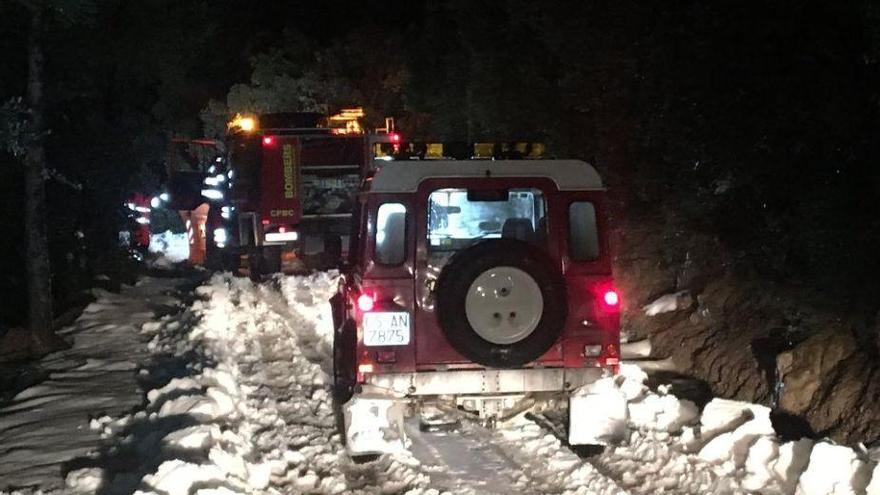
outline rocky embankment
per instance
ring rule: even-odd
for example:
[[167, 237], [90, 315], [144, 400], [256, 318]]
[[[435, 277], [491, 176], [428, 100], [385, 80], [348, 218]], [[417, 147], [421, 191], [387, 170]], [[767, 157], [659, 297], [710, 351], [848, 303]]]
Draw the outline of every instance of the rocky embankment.
[[774, 408], [780, 428], [795, 436], [807, 433], [830, 437], [843, 443], [870, 442], [880, 439], [880, 361], [878, 357], [877, 333], [880, 328], [880, 316], [865, 308], [831, 307], [817, 293], [771, 283], [755, 275], [744, 273], [736, 259], [725, 254], [723, 247], [709, 235], [685, 235], [681, 230], [654, 225], [644, 228], [623, 229], [617, 241], [616, 280], [625, 296], [624, 331], [631, 339], [650, 338], [654, 357], [671, 358], [678, 370], [706, 381], [717, 396], [765, 404]]

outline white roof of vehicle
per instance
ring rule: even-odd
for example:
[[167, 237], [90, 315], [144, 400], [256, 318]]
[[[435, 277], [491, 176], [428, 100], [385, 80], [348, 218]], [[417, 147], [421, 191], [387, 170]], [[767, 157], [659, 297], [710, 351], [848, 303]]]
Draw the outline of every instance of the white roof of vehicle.
[[560, 190], [604, 190], [600, 176], [592, 166], [580, 160], [469, 160], [456, 161], [450, 160], [432, 160], [414, 161], [386, 162], [377, 172], [372, 181], [370, 192], [390, 193], [395, 192], [416, 192], [421, 181], [431, 178], [452, 178], [471, 177], [475, 178], [494, 177], [509, 177], [524, 178], [538, 177], [552, 179]]

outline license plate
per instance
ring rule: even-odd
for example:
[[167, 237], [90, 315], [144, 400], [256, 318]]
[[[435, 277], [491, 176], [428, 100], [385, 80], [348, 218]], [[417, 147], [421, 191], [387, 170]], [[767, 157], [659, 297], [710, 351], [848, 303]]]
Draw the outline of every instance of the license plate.
[[410, 315], [406, 312], [369, 312], [364, 314], [363, 322], [364, 326], [364, 345], [369, 346], [391, 346], [408, 345], [410, 341]]

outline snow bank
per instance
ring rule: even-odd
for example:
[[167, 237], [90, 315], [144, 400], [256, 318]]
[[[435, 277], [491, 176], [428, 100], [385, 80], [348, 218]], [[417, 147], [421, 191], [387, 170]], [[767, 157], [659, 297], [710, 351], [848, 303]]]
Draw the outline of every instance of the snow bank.
[[871, 475], [870, 467], [850, 448], [823, 442], [815, 445], [809, 457], [809, 464], [806, 470], [800, 477], [796, 491], [796, 495], [851, 495], [864, 493]]
[[[127, 487], [113, 483], [136, 476], [130, 487], [140, 486], [142, 495], [157, 493], [187, 494], [208, 486], [216, 493], [347, 493], [361, 489], [364, 475], [350, 472], [354, 468], [348, 459], [336, 429], [330, 390], [331, 351], [333, 330], [327, 301], [337, 285], [337, 273], [321, 273], [306, 277], [287, 277], [262, 285], [228, 275], [217, 275], [195, 291], [200, 299], [192, 303], [190, 322], [166, 322], [161, 325], [142, 325], [141, 333], [151, 339], [149, 346], [156, 356], [172, 356], [187, 363], [187, 375], [170, 378], [148, 392], [146, 409], [128, 417], [131, 427], [113, 430], [117, 447], [134, 449], [140, 457], [140, 468], [105, 479], [111, 490], [123, 491]], [[372, 465], [368, 483], [394, 493], [424, 487], [428, 480], [410, 454], [403, 450]], [[150, 433], [139, 437], [129, 434], [134, 428]], [[147, 475], [135, 475], [148, 465]]]
[[620, 441], [626, 433], [627, 407], [627, 398], [609, 376], [575, 391], [570, 398], [569, 405], [570, 423], [568, 440], [571, 445], [578, 445], [599, 444], [604, 445]]
[[[880, 494], [880, 468], [862, 452], [825, 442], [816, 443], [808, 439], [782, 443], [777, 437], [770, 419], [770, 409], [760, 405], [721, 399], [711, 400], [700, 413], [694, 404], [671, 395], [663, 385], [653, 392], [644, 385], [646, 374], [634, 365], [622, 365], [619, 376], [605, 378], [576, 392], [572, 398], [571, 443], [575, 444], [582, 432], [604, 431], [612, 422], [607, 422], [608, 410], [616, 411], [617, 419], [625, 418], [627, 429], [614, 431], [615, 437], [624, 437], [592, 461], [603, 473], [617, 479], [620, 486], [634, 493], [654, 493], [668, 491], [679, 493], [750, 493], [798, 495]], [[507, 438], [525, 435], [524, 430], [515, 434], [507, 433]]]

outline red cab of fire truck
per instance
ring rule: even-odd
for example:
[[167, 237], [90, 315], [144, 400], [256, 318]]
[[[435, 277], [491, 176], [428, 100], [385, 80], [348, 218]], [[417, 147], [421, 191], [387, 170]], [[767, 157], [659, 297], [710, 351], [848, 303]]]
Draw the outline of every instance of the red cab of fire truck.
[[372, 142], [394, 140], [394, 133], [365, 134], [357, 121], [364, 115], [360, 109], [349, 109], [328, 118], [317, 113], [270, 114], [234, 120], [228, 140], [227, 173], [222, 194], [230, 196], [221, 212], [224, 223], [223, 230], [215, 232], [214, 239], [222, 238], [225, 250], [235, 250], [246, 257], [252, 272], [269, 273], [306, 267], [336, 267], [347, 253], [352, 235], [352, 218], [358, 190], [370, 166]]

